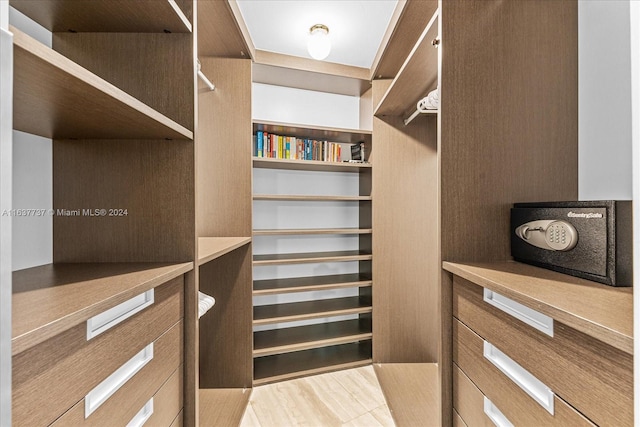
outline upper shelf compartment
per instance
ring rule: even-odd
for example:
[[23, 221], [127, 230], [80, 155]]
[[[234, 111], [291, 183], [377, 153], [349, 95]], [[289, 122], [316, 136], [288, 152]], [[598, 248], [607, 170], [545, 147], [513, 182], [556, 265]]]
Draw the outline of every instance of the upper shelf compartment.
[[438, 9], [434, 14], [391, 84], [374, 111], [375, 116], [396, 116], [407, 115], [416, 110], [416, 105], [418, 101], [427, 95], [429, 91], [437, 88], [438, 70], [438, 51], [432, 43], [438, 37]]
[[314, 127], [305, 127], [298, 125], [284, 123], [265, 121], [254, 121], [253, 126], [253, 134], [255, 135], [257, 131], [264, 131], [276, 134], [296, 137], [331, 141], [329, 142], [352, 143], [362, 142], [371, 143], [372, 131], [312, 126]]
[[14, 37], [14, 129], [50, 138], [66, 139], [71, 138], [84, 139], [193, 139], [192, 132], [60, 54], [38, 42], [15, 28], [11, 27]]
[[94, 0], [89, 1], [67, 0], [10, 0], [10, 5], [52, 32], [161, 32], [188, 33], [192, 31], [192, 25], [190, 21], [192, 14], [191, 1], [181, 0]]

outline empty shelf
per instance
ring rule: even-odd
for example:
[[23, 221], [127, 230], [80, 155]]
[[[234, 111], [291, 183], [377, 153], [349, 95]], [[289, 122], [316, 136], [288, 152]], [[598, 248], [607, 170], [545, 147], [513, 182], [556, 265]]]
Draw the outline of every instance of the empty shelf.
[[14, 37], [14, 129], [49, 138], [64, 139], [170, 139], [191, 140], [194, 133], [187, 129], [108, 82], [11, 26]]
[[350, 202], [361, 201], [372, 201], [372, 196], [348, 196], [302, 195], [253, 195], [253, 200], [262, 200], [285, 201], [346, 201]]
[[372, 338], [371, 321], [351, 320], [296, 327], [254, 332], [254, 346], [253, 357], [259, 357], [323, 347], [333, 345], [351, 343]]
[[279, 235], [329, 235], [333, 234], [342, 235], [365, 234], [371, 234], [373, 229], [343, 228], [334, 228], [332, 229], [265, 229], [253, 230], [253, 235], [256, 236]]
[[371, 163], [328, 162], [313, 160], [299, 160], [287, 159], [265, 158], [253, 157], [253, 166], [257, 168], [277, 169], [296, 170], [321, 171], [338, 172], [348, 172], [357, 173], [364, 169], [371, 169]]
[[161, 33], [165, 31], [180, 33], [191, 32], [192, 26], [185, 14], [175, 0], [95, 0], [78, 2], [78, 0], [11, 0], [11, 6], [23, 13], [50, 31], [55, 32], [66, 32], [71, 30], [75, 32], [156, 32]]
[[254, 318], [253, 325], [259, 325], [270, 324], [317, 318], [353, 314], [359, 314], [372, 312], [371, 299], [366, 297], [357, 297], [351, 297], [300, 302], [258, 306], [254, 306]]
[[438, 51], [432, 44], [432, 40], [438, 37], [438, 11], [436, 11], [392, 83], [374, 111], [374, 115], [379, 116], [389, 115], [398, 116], [415, 111], [418, 100], [427, 95], [429, 91], [436, 88], [438, 77]]
[[326, 252], [304, 253], [277, 254], [253, 255], [253, 266], [268, 265], [297, 264], [302, 263], [334, 262], [357, 261], [372, 260], [372, 255], [363, 251], [353, 250], [355, 251], [340, 251]]
[[354, 274], [331, 275], [278, 279], [260, 280], [254, 281], [253, 290], [253, 296], [286, 293], [313, 291], [354, 287], [361, 287], [372, 286], [372, 278], [356, 273]]
[[371, 354], [371, 341], [363, 341], [358, 343], [353, 343], [283, 354], [268, 356], [254, 359], [254, 385], [258, 385], [309, 375], [368, 365], [372, 363]]
[[251, 237], [200, 237], [198, 240], [198, 265], [201, 265], [226, 254], [234, 250], [251, 242]]

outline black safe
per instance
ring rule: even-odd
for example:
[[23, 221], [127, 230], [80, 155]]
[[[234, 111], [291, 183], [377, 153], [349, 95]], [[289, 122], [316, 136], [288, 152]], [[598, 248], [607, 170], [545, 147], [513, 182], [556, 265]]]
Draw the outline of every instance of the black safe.
[[565, 202], [516, 203], [511, 210], [511, 254], [515, 260], [613, 286], [632, 286], [633, 281], [632, 266], [632, 201], [572, 201]]

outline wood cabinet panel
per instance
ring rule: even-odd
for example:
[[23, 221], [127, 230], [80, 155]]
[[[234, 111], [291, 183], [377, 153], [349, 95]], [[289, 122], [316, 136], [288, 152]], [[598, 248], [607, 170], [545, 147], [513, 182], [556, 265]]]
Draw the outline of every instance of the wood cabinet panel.
[[183, 279], [179, 277], [156, 289], [154, 304], [122, 323], [86, 342], [86, 324], [83, 323], [56, 336], [13, 357], [12, 402], [13, 423], [18, 426], [48, 425], [65, 411], [84, 397], [88, 392], [119, 367], [152, 342], [183, 317]]
[[[158, 399], [154, 398], [153, 407], [153, 415], [147, 422], [151, 425], [170, 425], [182, 407], [174, 404], [179, 401], [182, 391], [177, 389], [176, 384], [180, 383], [182, 354], [182, 345], [183, 339], [182, 322], [179, 322], [154, 342], [154, 348], [153, 359], [139, 371], [90, 415], [85, 419], [85, 399], [83, 399], [56, 421], [51, 427], [100, 426], [126, 425], [154, 395], [158, 394]], [[171, 384], [166, 391], [164, 383], [169, 381], [173, 381], [173, 388]], [[155, 421], [151, 424], [152, 417]]]
[[552, 415], [548, 412], [483, 356], [483, 340], [463, 324], [456, 320], [453, 325], [453, 355], [454, 361], [474, 383], [503, 413], [514, 425], [569, 426], [575, 427], [582, 426], [586, 427], [594, 425], [559, 398], [554, 395], [554, 414]]
[[453, 370], [453, 408], [459, 415], [465, 425], [469, 427], [495, 427], [495, 425], [484, 413], [484, 397], [482, 393], [468, 377], [464, 373], [458, 366], [454, 365]]
[[490, 342], [549, 387], [560, 397], [597, 424], [603, 426], [624, 426], [633, 424], [633, 359], [631, 355], [592, 338], [559, 322], [554, 322], [554, 338], [548, 336], [484, 302], [481, 287], [458, 277], [454, 277], [453, 310], [454, 316], [482, 337]]

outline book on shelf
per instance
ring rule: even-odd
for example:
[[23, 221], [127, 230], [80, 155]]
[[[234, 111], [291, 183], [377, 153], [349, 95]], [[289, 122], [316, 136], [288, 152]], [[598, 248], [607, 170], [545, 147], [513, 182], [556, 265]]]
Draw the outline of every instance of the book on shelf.
[[278, 135], [264, 131], [257, 131], [253, 138], [254, 156], [260, 158], [269, 158], [299, 160], [309, 160], [331, 162], [342, 162], [342, 143], [319, 140], [282, 135]]

